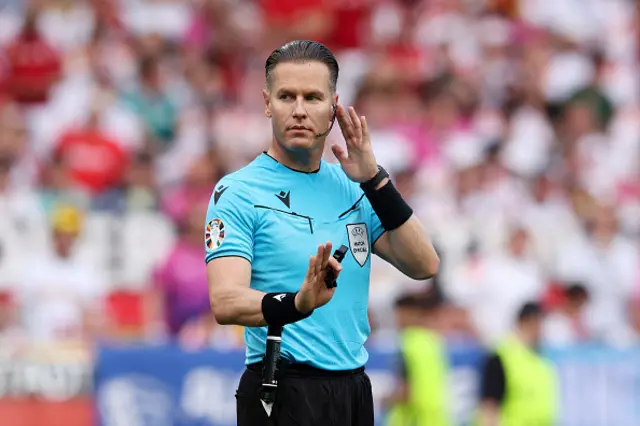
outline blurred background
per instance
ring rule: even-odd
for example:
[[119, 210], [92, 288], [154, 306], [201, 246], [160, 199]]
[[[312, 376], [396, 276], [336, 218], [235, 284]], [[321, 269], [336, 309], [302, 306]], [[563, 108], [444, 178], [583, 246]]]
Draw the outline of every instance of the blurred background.
[[[477, 403], [478, 358], [510, 332], [517, 312], [526, 301], [539, 300], [548, 312], [541, 333], [561, 376], [561, 425], [574, 426], [640, 425], [640, 6], [632, 0], [0, 0], [0, 426], [225, 426], [235, 424], [234, 390], [243, 367], [243, 329], [215, 325], [208, 302], [202, 239], [205, 209], [216, 180], [253, 160], [270, 143], [270, 123], [263, 113], [264, 60], [273, 49], [292, 39], [314, 39], [330, 46], [340, 62], [339, 100], [369, 118], [375, 154], [428, 228], [443, 260], [436, 282], [410, 282], [378, 258], [373, 259], [370, 303], [372, 375], [377, 402], [393, 388], [398, 337], [394, 300], [408, 293], [435, 292], [445, 303], [436, 326], [453, 358], [449, 379], [457, 425], [466, 425]], [[338, 129], [328, 139], [343, 141]]]

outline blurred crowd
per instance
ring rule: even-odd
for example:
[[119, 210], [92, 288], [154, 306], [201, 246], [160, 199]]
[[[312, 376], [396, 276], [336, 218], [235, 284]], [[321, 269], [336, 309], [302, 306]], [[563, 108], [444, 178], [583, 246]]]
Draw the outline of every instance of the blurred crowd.
[[[220, 177], [247, 164], [270, 144], [270, 123], [263, 113], [264, 60], [273, 49], [294, 38], [323, 41], [336, 55], [341, 66], [338, 87], [341, 104], [354, 106], [370, 122], [374, 151], [425, 224], [442, 258], [441, 272], [433, 283], [409, 282], [381, 260], [373, 258], [371, 301], [372, 344], [385, 344], [394, 337], [393, 301], [406, 291], [438, 291], [448, 304], [440, 325], [451, 338], [491, 345], [509, 330], [522, 303], [537, 298], [549, 309], [543, 334], [548, 344], [567, 347], [592, 342], [620, 347], [640, 344], [640, 6], [629, 0], [3, 0], [0, 17], [0, 347], [18, 347], [26, 342], [91, 341], [102, 339], [144, 339], [155, 342], [178, 338], [184, 345], [242, 348], [242, 329], [217, 326], [210, 313], [203, 255], [203, 217], [214, 184]], [[337, 128], [328, 139], [343, 140]], [[326, 161], [335, 161], [327, 149]]]

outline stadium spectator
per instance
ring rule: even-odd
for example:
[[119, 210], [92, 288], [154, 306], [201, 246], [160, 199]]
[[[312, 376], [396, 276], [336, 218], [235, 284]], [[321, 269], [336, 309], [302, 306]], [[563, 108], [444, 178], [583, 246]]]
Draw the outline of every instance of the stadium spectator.
[[51, 88], [62, 75], [62, 61], [59, 54], [40, 32], [37, 26], [39, 11], [36, 6], [28, 7], [21, 31], [4, 49], [9, 70], [4, 83], [5, 90], [9, 96], [22, 105], [27, 106], [46, 103], [49, 98]]
[[601, 340], [625, 324], [624, 314], [626, 301], [631, 297], [636, 282], [638, 251], [637, 246], [620, 233], [616, 212], [613, 206], [599, 205], [594, 207], [585, 224], [586, 232], [582, 238], [570, 241], [560, 254], [558, 261], [560, 277], [566, 280], [579, 280], [585, 284], [591, 296], [588, 310], [589, 326], [595, 338]]
[[122, 148], [120, 143], [107, 135], [100, 129], [98, 111], [93, 110], [85, 126], [77, 129], [71, 129], [63, 134], [54, 149], [53, 157], [59, 159], [70, 179], [73, 186], [89, 192], [94, 197], [100, 196], [109, 190], [117, 189], [123, 184], [124, 176], [129, 160], [129, 154]]
[[545, 344], [555, 347], [560, 347], [573, 346], [590, 342], [591, 338], [590, 331], [587, 324], [586, 311], [586, 307], [589, 301], [589, 294], [586, 288], [580, 284], [571, 284], [564, 289], [559, 308], [547, 314], [543, 326], [543, 334], [542, 339]]
[[[485, 265], [483, 287], [479, 288], [475, 294], [475, 298], [467, 306], [480, 332], [481, 341], [486, 344], [493, 343], [508, 332], [510, 324], [509, 319], [514, 317], [518, 309], [528, 300], [541, 297], [546, 287], [546, 281], [530, 252], [530, 242], [529, 235], [526, 230], [518, 226], [514, 226], [510, 229], [505, 249], [487, 256]], [[472, 281], [467, 284], [473, 287], [476, 283]]]
[[136, 154], [130, 164], [126, 174], [126, 205], [125, 210], [130, 212], [141, 211], [156, 211], [159, 206], [159, 189], [157, 185], [153, 161], [153, 156], [149, 151], [142, 150]]
[[76, 208], [69, 206], [59, 206], [53, 211], [51, 221], [52, 237], [51, 246], [38, 246], [31, 255], [38, 257], [38, 268], [24, 268], [20, 283], [16, 289], [17, 301], [25, 330], [30, 339], [39, 342], [52, 343], [56, 341], [77, 340], [90, 343], [100, 335], [103, 317], [102, 303], [107, 287], [104, 275], [94, 266], [82, 252], [82, 247], [79, 241], [83, 231], [83, 222], [82, 213]]
[[0, 357], [8, 359], [19, 354], [21, 349], [28, 344], [28, 340], [20, 326], [20, 322], [16, 317], [16, 308], [13, 300], [9, 293], [5, 292], [0, 292]]
[[616, 348], [636, 348], [640, 343], [640, 296], [636, 295], [626, 302], [625, 305], [623, 315], [628, 321], [620, 327], [616, 329], [606, 338], [605, 342], [610, 345]]
[[157, 300], [150, 302], [157, 310], [156, 317], [161, 318], [170, 337], [176, 338], [186, 324], [200, 322], [205, 317], [211, 317], [206, 271], [198, 266], [202, 259], [202, 248], [203, 244], [201, 219], [206, 210], [209, 200], [205, 198], [199, 201], [188, 204], [185, 212], [178, 223], [180, 236], [167, 259], [156, 270], [154, 274], [154, 290], [150, 296]]
[[170, 146], [176, 135], [176, 129], [178, 112], [173, 100], [166, 94], [165, 83], [160, 62], [157, 57], [143, 57], [139, 63], [139, 79], [135, 88], [124, 93], [124, 98], [131, 109], [139, 115], [146, 124], [152, 140], [155, 144], [154, 148], [160, 152], [166, 150]]

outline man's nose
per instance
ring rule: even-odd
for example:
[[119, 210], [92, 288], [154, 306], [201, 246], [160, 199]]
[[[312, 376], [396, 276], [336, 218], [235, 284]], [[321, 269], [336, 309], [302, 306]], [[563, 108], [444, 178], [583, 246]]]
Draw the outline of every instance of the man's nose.
[[294, 118], [306, 118], [307, 114], [306, 109], [305, 110], [303, 99], [299, 98], [298, 98], [294, 104], [293, 115]]

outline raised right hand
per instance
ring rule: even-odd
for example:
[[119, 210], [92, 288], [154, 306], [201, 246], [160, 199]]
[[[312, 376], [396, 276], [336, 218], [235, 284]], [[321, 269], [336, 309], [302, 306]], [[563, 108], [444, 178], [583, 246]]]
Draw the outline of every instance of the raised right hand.
[[320, 244], [316, 255], [310, 257], [307, 273], [300, 289], [295, 298], [295, 305], [299, 312], [304, 313], [308, 313], [314, 309], [322, 306], [329, 302], [333, 296], [336, 288], [327, 288], [325, 281], [327, 268], [333, 268], [336, 279], [342, 269], [341, 265], [337, 260], [331, 256], [332, 250], [332, 243], [328, 242], [324, 245]]

